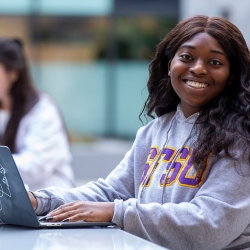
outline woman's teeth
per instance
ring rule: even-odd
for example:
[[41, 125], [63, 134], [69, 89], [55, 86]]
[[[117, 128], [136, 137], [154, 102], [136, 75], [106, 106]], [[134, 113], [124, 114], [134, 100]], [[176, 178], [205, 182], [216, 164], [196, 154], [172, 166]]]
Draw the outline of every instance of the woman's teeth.
[[208, 84], [204, 83], [196, 82], [188, 80], [187, 82], [186, 80], [187, 85], [195, 88], [204, 88], [208, 86]]

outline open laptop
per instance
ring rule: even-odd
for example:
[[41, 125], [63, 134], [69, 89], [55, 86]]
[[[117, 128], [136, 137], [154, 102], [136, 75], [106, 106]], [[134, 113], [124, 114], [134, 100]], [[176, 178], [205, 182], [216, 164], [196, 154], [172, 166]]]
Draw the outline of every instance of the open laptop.
[[110, 222], [86, 222], [82, 221], [74, 222], [40, 222], [34, 211], [29, 198], [23, 182], [17, 168], [9, 148], [4, 146], [0, 146], [0, 223], [7, 224], [17, 225], [35, 228], [54, 228], [85, 227], [102, 226], [100, 227], [114, 226], [114, 224]]

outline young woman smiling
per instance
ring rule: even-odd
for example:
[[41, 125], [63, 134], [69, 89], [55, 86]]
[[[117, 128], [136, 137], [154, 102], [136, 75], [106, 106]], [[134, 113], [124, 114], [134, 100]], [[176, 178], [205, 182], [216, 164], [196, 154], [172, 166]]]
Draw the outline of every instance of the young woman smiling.
[[47, 220], [56, 221], [62, 220], [71, 221], [83, 220], [88, 221], [111, 221], [126, 231], [171, 249], [199, 250], [212, 249], [243, 249], [250, 241], [249, 231], [250, 227], [250, 86], [250, 54], [241, 32], [232, 23], [222, 18], [197, 15], [181, 21], [158, 45], [155, 56], [150, 65], [150, 73], [148, 84], [149, 95], [144, 107], [146, 114], [154, 119], [138, 131], [134, 144], [119, 165], [112, 171], [108, 177], [68, 191], [56, 188], [50, 188], [29, 193], [30, 199], [37, 214], [47, 214]]

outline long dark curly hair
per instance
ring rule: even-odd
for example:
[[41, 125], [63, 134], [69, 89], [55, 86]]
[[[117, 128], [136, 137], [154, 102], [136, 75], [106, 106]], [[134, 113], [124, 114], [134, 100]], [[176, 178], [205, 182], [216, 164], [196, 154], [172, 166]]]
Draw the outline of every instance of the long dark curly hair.
[[225, 19], [218, 17], [210, 17], [202, 15], [197, 15], [186, 19], [177, 24], [157, 46], [156, 53], [149, 67], [149, 79], [147, 84], [149, 95], [144, 105], [143, 112], [150, 117], [160, 116], [169, 112], [175, 111], [180, 100], [172, 87], [170, 78], [168, 75], [168, 63], [171, 61], [181, 44], [188, 40], [196, 34], [204, 32], [210, 35], [218, 41], [223, 48], [230, 62], [230, 70], [231, 84], [227, 84], [223, 92], [209, 103], [200, 113], [196, 123], [200, 131], [196, 142], [194, 143], [192, 156], [197, 169], [204, 169], [206, 160], [212, 151], [215, 159], [219, 159], [219, 154], [223, 152], [232, 159], [236, 159], [231, 149], [240, 144], [245, 150], [244, 154], [250, 163], [250, 54], [246, 43], [241, 33], [237, 27]]
[[[18, 75], [17, 79], [12, 85], [10, 92], [11, 97], [13, 102], [12, 106], [11, 115], [4, 134], [1, 136], [0, 141], [1, 144], [9, 147], [12, 153], [16, 153], [15, 142], [18, 128], [21, 120], [32, 108], [38, 101], [39, 97], [38, 91], [35, 88], [29, 75], [28, 69], [24, 55], [21, 40], [18, 39], [0, 38], [0, 63], [4, 66], [7, 71], [16, 71]], [[0, 109], [1, 107], [1, 100], [0, 102]]]

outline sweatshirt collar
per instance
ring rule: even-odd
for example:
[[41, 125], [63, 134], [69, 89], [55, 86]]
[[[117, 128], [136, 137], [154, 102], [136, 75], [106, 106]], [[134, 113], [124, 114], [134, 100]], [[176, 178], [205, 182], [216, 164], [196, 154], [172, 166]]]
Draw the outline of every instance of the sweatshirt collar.
[[199, 112], [195, 113], [187, 118], [186, 118], [184, 114], [180, 103], [179, 103], [177, 107], [177, 111], [176, 118], [178, 122], [188, 123], [192, 124], [195, 123], [196, 120], [199, 114]]

